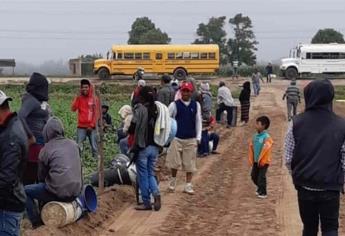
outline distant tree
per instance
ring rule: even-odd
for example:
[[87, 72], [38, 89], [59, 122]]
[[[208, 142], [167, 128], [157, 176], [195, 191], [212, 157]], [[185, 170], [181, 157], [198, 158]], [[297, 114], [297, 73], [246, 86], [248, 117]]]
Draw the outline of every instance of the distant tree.
[[128, 44], [169, 44], [171, 40], [168, 35], [167, 33], [163, 32], [158, 28], [156, 28], [154, 23], [147, 17], [140, 17], [142, 18], [137, 18], [134, 22], [131, 27], [131, 31], [129, 31], [129, 35]]
[[232, 62], [236, 60], [241, 64], [244, 63], [248, 65], [252, 65], [256, 64], [256, 57], [255, 53], [257, 49], [258, 42], [257, 41], [254, 33], [251, 19], [247, 16], [242, 16], [242, 14], [237, 14], [235, 17], [230, 19], [229, 22], [233, 27], [234, 33], [234, 38], [228, 40], [228, 45], [229, 61]]
[[315, 35], [312, 39], [311, 43], [314, 44], [320, 44], [337, 43], [345, 43], [344, 39], [343, 34], [335, 30], [330, 28], [325, 28], [327, 29], [320, 29]]
[[85, 61], [94, 61], [94, 60], [102, 58], [102, 54], [100, 53], [93, 53], [95, 54], [91, 54], [81, 55], [79, 58], [83, 59]]
[[225, 22], [226, 18], [225, 16], [220, 16], [222, 17], [214, 17], [210, 18], [208, 23], [207, 24], [201, 23], [199, 25], [196, 32], [198, 36], [198, 38], [192, 43], [197, 44], [218, 44], [220, 49], [221, 55], [221, 60], [222, 64], [226, 63], [227, 59], [226, 36], [226, 32], [224, 29]]

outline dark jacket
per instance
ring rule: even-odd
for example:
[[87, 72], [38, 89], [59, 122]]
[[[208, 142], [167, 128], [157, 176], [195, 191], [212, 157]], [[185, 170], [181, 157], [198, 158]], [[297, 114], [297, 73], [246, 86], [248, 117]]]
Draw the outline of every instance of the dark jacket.
[[243, 89], [241, 91], [239, 98], [240, 103], [247, 102], [251, 101], [250, 100], [251, 90], [250, 86], [250, 82], [248, 81], [243, 84]]
[[31, 76], [29, 82], [26, 87], [26, 91], [33, 96], [39, 101], [41, 102], [46, 101], [48, 101], [48, 82], [47, 78], [43, 75], [35, 72]]
[[82, 187], [82, 180], [81, 163], [78, 146], [74, 141], [64, 137], [64, 131], [60, 120], [52, 116], [48, 121], [43, 131], [44, 136], [46, 143], [39, 155], [39, 163], [38, 178], [40, 182], [46, 183], [47, 190], [63, 200], [66, 199], [72, 199], [80, 195]]
[[205, 121], [209, 121], [211, 117], [212, 107], [212, 94], [208, 91], [201, 91], [201, 103], [202, 115], [202, 119]]
[[26, 134], [22, 123], [15, 113], [12, 113], [6, 120], [4, 124], [0, 126], [0, 202], [0, 209], [3, 210], [17, 212], [23, 212], [25, 209], [26, 196], [22, 182], [22, 176], [25, 167], [28, 151], [28, 143]]
[[173, 103], [175, 96], [175, 91], [170, 84], [165, 84], [158, 92], [157, 96], [157, 100], [166, 105], [167, 106], [169, 106], [172, 101]]
[[295, 141], [295, 147], [291, 164], [293, 181], [296, 187], [306, 187], [319, 189], [340, 191], [344, 183], [344, 172], [341, 161], [342, 159], [341, 149], [345, 139], [345, 123], [344, 119], [336, 115], [332, 110], [332, 103], [334, 96], [334, 89], [330, 81], [325, 80], [311, 82], [305, 89], [304, 92], [306, 107], [305, 112], [293, 118], [293, 134]]
[[37, 143], [42, 144], [44, 143], [42, 134], [43, 128], [47, 121], [49, 117], [50, 110], [49, 105], [45, 102], [41, 102], [35, 97], [31, 94], [27, 93], [23, 95], [21, 108], [20, 109], [18, 113], [19, 117], [25, 122], [25, 125], [29, 128], [29, 132], [30, 137], [31, 135], [35, 136]]

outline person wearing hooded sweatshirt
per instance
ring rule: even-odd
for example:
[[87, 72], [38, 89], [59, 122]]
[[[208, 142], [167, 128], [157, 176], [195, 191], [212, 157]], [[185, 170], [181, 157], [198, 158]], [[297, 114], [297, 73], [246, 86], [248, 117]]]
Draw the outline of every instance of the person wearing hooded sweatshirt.
[[100, 116], [100, 106], [98, 97], [94, 96], [93, 87], [89, 81], [90, 80], [82, 79], [81, 84], [80, 95], [75, 98], [70, 109], [74, 112], [78, 111], [77, 142], [82, 151], [83, 148], [83, 143], [87, 136], [88, 137], [92, 150], [92, 154], [94, 158], [98, 158], [97, 133], [96, 127], [98, 123]]
[[250, 101], [251, 90], [250, 86], [251, 86], [249, 81], [245, 81], [247, 82], [243, 83], [243, 89], [242, 89], [240, 94], [239, 99], [241, 106], [241, 120], [242, 124], [241, 125], [247, 124], [249, 120]]
[[29, 184], [37, 182], [38, 156], [41, 149], [44, 145], [44, 141], [42, 133], [44, 126], [49, 118], [50, 110], [48, 103], [48, 82], [47, 78], [43, 75], [35, 72], [31, 76], [29, 82], [26, 87], [26, 92], [22, 98], [22, 104], [18, 113], [19, 118], [24, 122], [25, 127], [28, 127], [29, 137], [35, 137], [35, 143], [29, 146], [29, 153], [27, 165], [26, 169], [24, 173], [23, 180], [24, 185]]
[[74, 141], [64, 137], [64, 131], [62, 123], [57, 117], [51, 117], [45, 126], [43, 131], [44, 139], [46, 143], [39, 156], [39, 168], [38, 175], [39, 183], [25, 186], [25, 192], [27, 196], [26, 207], [29, 218], [34, 228], [40, 226], [42, 223], [38, 209], [34, 202], [35, 199], [41, 204], [45, 204], [51, 201], [57, 201], [68, 202], [73, 201], [80, 195], [82, 188], [82, 174], [81, 163], [78, 144]]
[[317, 236], [319, 227], [319, 220], [321, 223], [322, 236], [333, 236], [338, 235], [338, 225], [340, 196], [340, 192], [343, 191], [345, 171], [345, 120], [333, 113], [332, 104], [334, 97], [334, 88], [332, 84], [329, 80], [317, 80], [308, 84], [304, 89], [305, 109], [303, 113], [292, 118], [292, 122], [289, 125], [285, 141], [285, 150], [284, 155], [286, 166], [291, 173], [294, 185], [297, 191], [300, 216], [303, 223], [303, 235], [308, 236]]
[[174, 101], [175, 95], [175, 91], [171, 85], [170, 83], [171, 79], [169, 75], [163, 75], [161, 79], [161, 82], [162, 88], [158, 91], [157, 96], [157, 100], [167, 106], [169, 106], [170, 103]]
[[127, 155], [130, 147], [133, 143], [133, 135], [129, 135], [128, 132], [133, 116], [132, 108], [128, 105], [123, 105], [120, 109], [118, 113], [120, 116], [122, 120], [120, 127], [117, 131], [117, 139], [118, 137], [117, 143], [119, 144], [120, 150], [121, 153]]
[[134, 154], [134, 159], [138, 175], [139, 189], [140, 189], [143, 201], [143, 205], [135, 208], [137, 210], [152, 210], [151, 199], [150, 195], [154, 196], [154, 210], [159, 211], [161, 207], [161, 197], [154, 171], [155, 164], [158, 156], [158, 147], [154, 141], [154, 133], [155, 123], [158, 113], [154, 98], [155, 96], [153, 88], [149, 86], [141, 88], [139, 95], [139, 103], [134, 107], [133, 116], [128, 132], [129, 133], [134, 135], [134, 144], [130, 152]]
[[202, 117], [203, 121], [207, 121], [207, 123], [210, 119], [212, 114], [211, 115], [212, 109], [212, 95], [210, 91], [210, 87], [209, 83], [205, 82], [207, 83], [201, 83], [200, 88], [200, 102], [202, 113]]
[[301, 101], [300, 95], [300, 91], [298, 87], [296, 85], [296, 80], [292, 80], [285, 93], [284, 92], [283, 101], [286, 97], [287, 103], [287, 105], [288, 121], [292, 120], [290, 119], [297, 114], [297, 106]]

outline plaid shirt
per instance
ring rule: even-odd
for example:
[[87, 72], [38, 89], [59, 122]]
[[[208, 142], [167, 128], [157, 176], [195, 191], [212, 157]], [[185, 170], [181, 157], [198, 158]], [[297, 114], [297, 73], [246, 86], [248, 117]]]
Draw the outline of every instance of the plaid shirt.
[[[293, 156], [295, 145], [295, 140], [293, 134], [293, 124], [294, 123], [290, 122], [287, 132], [285, 140], [284, 149], [284, 154], [285, 164], [291, 175], [291, 163]], [[341, 149], [341, 153], [342, 157], [341, 160], [343, 171], [345, 172], [345, 142], [344, 142]], [[345, 181], [345, 174], [344, 175], [344, 183]]]

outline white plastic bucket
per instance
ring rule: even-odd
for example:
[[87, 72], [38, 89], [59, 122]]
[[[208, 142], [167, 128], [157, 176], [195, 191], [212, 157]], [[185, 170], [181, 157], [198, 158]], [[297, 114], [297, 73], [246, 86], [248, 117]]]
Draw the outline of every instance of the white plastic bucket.
[[62, 227], [66, 225], [74, 222], [80, 218], [82, 214], [82, 210], [81, 208], [76, 201], [69, 203], [53, 201], [48, 203], [43, 207], [43, 208], [41, 212], [41, 217], [44, 224], [48, 226], [58, 227]]

